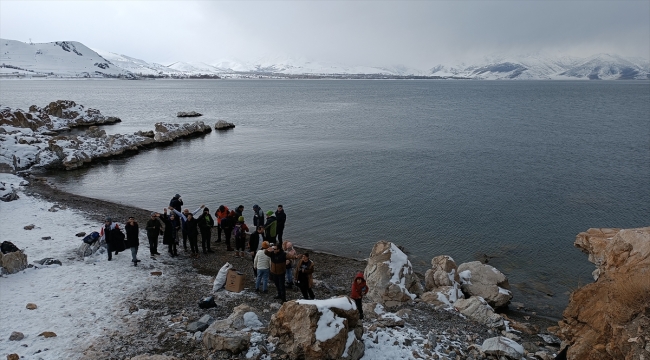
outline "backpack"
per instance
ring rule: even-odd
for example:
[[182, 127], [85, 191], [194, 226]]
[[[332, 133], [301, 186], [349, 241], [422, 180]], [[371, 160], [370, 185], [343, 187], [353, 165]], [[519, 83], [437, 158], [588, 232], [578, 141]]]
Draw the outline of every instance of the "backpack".
[[245, 237], [245, 234], [240, 224], [238, 224], [234, 227], [233, 231], [233, 235], [235, 239], [241, 239]]
[[83, 242], [90, 245], [97, 241], [100, 237], [98, 232], [92, 232], [92, 233], [86, 236], [82, 239]]

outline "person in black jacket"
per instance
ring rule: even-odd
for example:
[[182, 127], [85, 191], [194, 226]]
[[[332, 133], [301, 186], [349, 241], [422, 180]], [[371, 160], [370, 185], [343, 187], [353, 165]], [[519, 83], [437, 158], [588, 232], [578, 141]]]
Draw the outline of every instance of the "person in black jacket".
[[175, 194], [173, 198], [170, 201], [169, 206], [173, 207], [176, 210], [180, 212], [183, 205], [183, 202], [180, 195], [179, 194]]
[[168, 246], [168, 250], [169, 254], [173, 257], [178, 256], [176, 245], [177, 245], [177, 238], [176, 238], [178, 230], [180, 227], [180, 223], [176, 217], [175, 213], [167, 214], [167, 208], [165, 208], [163, 215], [159, 218], [164, 222], [165, 226], [163, 237], [163, 244]]
[[124, 236], [120, 229], [118, 224], [113, 222], [111, 218], [107, 217], [105, 221], [104, 225], [100, 231], [100, 236], [105, 240], [108, 254], [108, 261], [112, 261], [112, 252], [115, 251], [116, 256], [119, 251], [124, 251]]
[[156, 255], [161, 255], [157, 251], [158, 241], [158, 237], [161, 232], [161, 224], [159, 220], [159, 214], [155, 212], [151, 212], [151, 218], [147, 222], [146, 226], [147, 236], [149, 241], [150, 249], [151, 256]]
[[[253, 260], [255, 258], [258, 248], [259, 244], [264, 241], [264, 226], [258, 226], [256, 231], [252, 232], [249, 237], [249, 241], [247, 246]], [[253, 273], [257, 279], [257, 269], [253, 267]]]
[[190, 248], [192, 253], [192, 257], [198, 258], [198, 233], [197, 229], [198, 221], [194, 217], [193, 213], [188, 212], [187, 214], [179, 212], [174, 209], [173, 210], [182, 220], [185, 227], [185, 231], [190, 243]]
[[276, 221], [277, 219], [276, 231], [278, 243], [279, 246], [282, 247], [283, 237], [283, 233], [285, 225], [286, 219], [286, 215], [283, 209], [283, 205], [278, 205], [277, 210], [275, 213]]
[[226, 217], [221, 220], [221, 228], [223, 229], [225, 236], [225, 240], [227, 248], [227, 251], [234, 251], [231, 245], [231, 240], [232, 232], [236, 223], [236, 214], [233, 209]]
[[198, 217], [197, 222], [201, 234], [202, 240], [202, 249], [205, 254], [215, 252], [211, 250], [211, 246], [210, 244], [212, 227], [214, 227], [214, 220], [210, 214], [209, 209], [205, 207], [202, 214]]
[[137, 259], [137, 254], [139, 246], [139, 228], [138, 224], [133, 217], [129, 217], [127, 222], [125, 226], [126, 236], [126, 246], [131, 249], [132, 257], [132, 261], [135, 267], [137, 264], [140, 260]]

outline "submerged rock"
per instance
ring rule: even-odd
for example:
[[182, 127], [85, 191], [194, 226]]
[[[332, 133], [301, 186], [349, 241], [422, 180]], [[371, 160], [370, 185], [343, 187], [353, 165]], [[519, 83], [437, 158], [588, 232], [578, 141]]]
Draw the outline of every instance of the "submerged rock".
[[219, 120], [214, 126], [216, 130], [226, 130], [230, 129], [235, 128], [235, 125], [233, 123], [227, 122], [223, 120]]
[[202, 116], [202, 114], [194, 111], [190, 111], [192, 112], [179, 112], [177, 113], [177, 117], [197, 117]]

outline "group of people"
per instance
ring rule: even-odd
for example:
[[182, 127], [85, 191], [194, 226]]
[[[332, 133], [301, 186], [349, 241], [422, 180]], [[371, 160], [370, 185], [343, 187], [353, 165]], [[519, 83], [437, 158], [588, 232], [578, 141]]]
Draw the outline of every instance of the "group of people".
[[[217, 227], [217, 243], [221, 243], [223, 231], [227, 251], [235, 251], [234, 256], [244, 258], [248, 252], [253, 262], [256, 292], [268, 293], [269, 278], [274, 282], [277, 292], [275, 299], [286, 302], [286, 287], [298, 286], [304, 299], [315, 299], [313, 289], [313, 274], [315, 266], [308, 251], [298, 255], [290, 241], [283, 241], [286, 216], [282, 205], [278, 205], [277, 210], [264, 212], [257, 203], [253, 207], [253, 221], [254, 231], [249, 234], [250, 229], [245, 222], [243, 205], [239, 205], [234, 211], [224, 205], [220, 205], [212, 218], [209, 209], [204, 204], [192, 212], [187, 208], [182, 209], [184, 204], [180, 195], [176, 194], [170, 201], [169, 206], [163, 209], [163, 213], [152, 212], [145, 228], [147, 235], [151, 256], [160, 255], [158, 251], [158, 236], [163, 235], [163, 245], [168, 245], [168, 252], [171, 257], [177, 257], [181, 237], [183, 249], [187, 252], [189, 246], [192, 257], [199, 258], [198, 236], [201, 235], [201, 247], [204, 254], [213, 253], [211, 246], [212, 227]], [[138, 264], [137, 254], [139, 245], [139, 227], [133, 216], [125, 224], [126, 237], [121, 231], [118, 224], [107, 217], [99, 235], [106, 240], [108, 260], [112, 261], [112, 256], [130, 247], [134, 266]], [[361, 318], [363, 318], [361, 299], [368, 291], [363, 274], [359, 272], [353, 281], [351, 297], [356, 303]], [[234, 249], [231, 243], [234, 238]]]

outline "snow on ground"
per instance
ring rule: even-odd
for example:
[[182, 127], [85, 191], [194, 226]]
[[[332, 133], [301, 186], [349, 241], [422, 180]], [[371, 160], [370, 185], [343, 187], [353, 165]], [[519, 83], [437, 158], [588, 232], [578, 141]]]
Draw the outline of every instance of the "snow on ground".
[[[162, 286], [165, 276], [151, 276], [149, 272], [160, 269], [148, 255], [148, 246], [144, 246], [147, 236], [140, 235], [139, 257], [142, 261], [137, 268], [133, 266], [129, 249], [121, 253], [108, 262], [104, 254], [81, 261], [74, 252], [83, 243], [76, 233], [98, 231], [101, 225], [85, 217], [83, 213], [66, 209], [50, 212], [54, 204], [19, 192], [20, 199], [10, 202], [0, 202], [0, 240], [12, 242], [27, 254], [29, 263], [48, 257], [60, 260], [63, 265], [35, 266], [16, 274], [0, 276], [0, 301], [2, 308], [0, 315], [0, 356], [16, 353], [23, 359], [72, 359], [80, 357], [82, 351], [90, 345], [106, 329], [116, 329], [123, 322], [122, 317], [129, 312], [122, 302], [132, 293], [144, 290], [151, 286]], [[20, 341], [9, 341], [10, 334], [15, 331], [22, 332], [26, 337]], [[12, 183], [19, 183], [21, 179], [9, 174], [0, 174], [0, 180], [7, 181], [12, 177], [16, 178]], [[56, 333], [57, 337], [47, 338], [38, 335], [47, 330]], [[39, 307], [34, 310], [26, 309], [26, 303], [34, 303]], [[23, 230], [25, 225], [35, 224], [34, 230]], [[52, 238], [46, 241], [43, 237]]]

